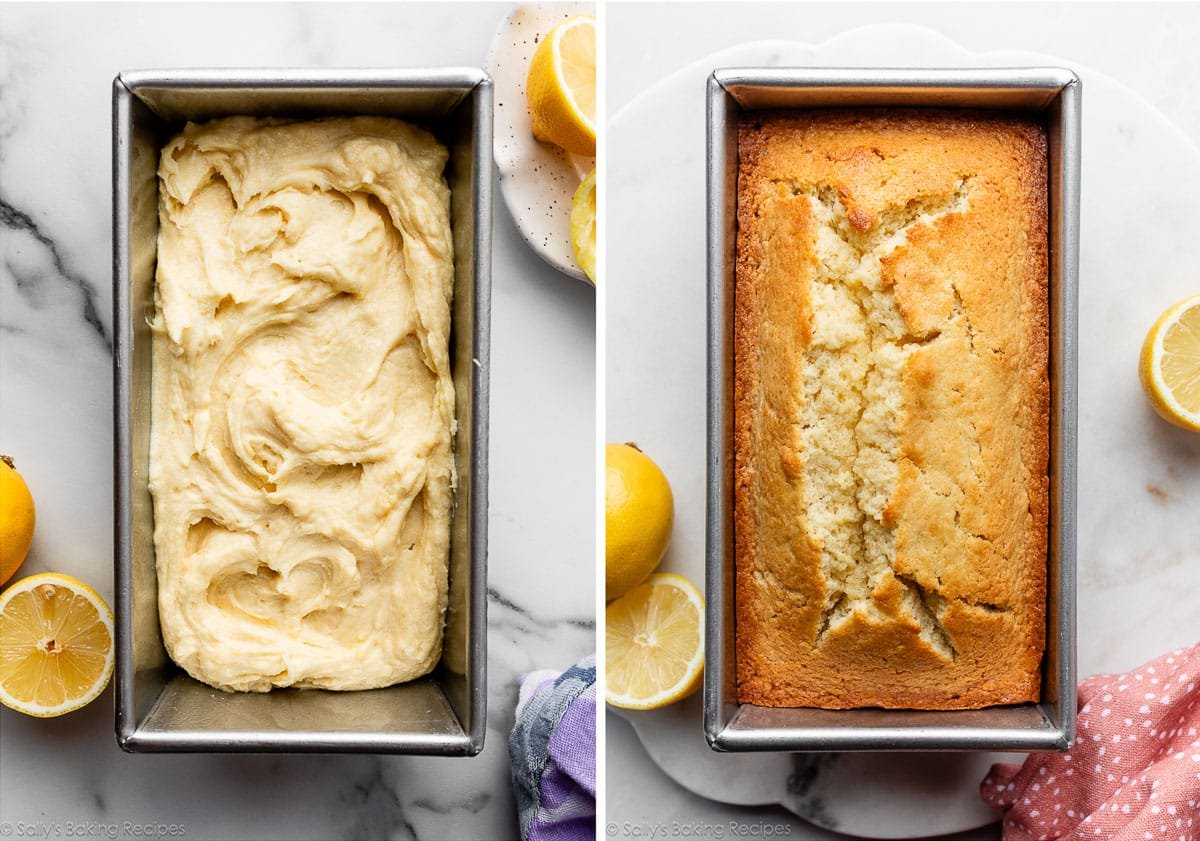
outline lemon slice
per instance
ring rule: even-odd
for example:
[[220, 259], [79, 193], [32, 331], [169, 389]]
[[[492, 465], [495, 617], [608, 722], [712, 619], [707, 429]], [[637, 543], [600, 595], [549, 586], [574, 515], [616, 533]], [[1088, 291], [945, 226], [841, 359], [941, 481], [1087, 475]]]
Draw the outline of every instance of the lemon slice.
[[1139, 373], [1143, 387], [1155, 411], [1170, 423], [1194, 431], [1200, 431], [1200, 293], [1178, 302], [1163, 313], [1148, 332], [1141, 351]]
[[583, 15], [570, 18], [556, 26], [541, 42], [532, 57], [526, 83], [526, 95], [531, 112], [533, 134], [537, 139], [554, 144], [577, 154], [594, 156], [596, 143], [595, 111], [596, 107], [596, 43], [595, 20], [590, 16]]
[[606, 607], [606, 695], [609, 705], [630, 709], [651, 709], [667, 705], [686, 697], [698, 688], [703, 671], [703, 597], [687, 579], [675, 574], [657, 574]]
[[20, 712], [37, 717], [53, 717], [78, 709], [96, 698], [108, 684], [113, 670], [113, 617], [108, 605], [92, 588], [70, 576], [54, 573], [44, 573], [20, 579], [0, 596], [0, 703]]
[[570, 217], [570, 223], [573, 247], [578, 264], [592, 283], [596, 283], [596, 171], [594, 167], [584, 179], [574, 194]]

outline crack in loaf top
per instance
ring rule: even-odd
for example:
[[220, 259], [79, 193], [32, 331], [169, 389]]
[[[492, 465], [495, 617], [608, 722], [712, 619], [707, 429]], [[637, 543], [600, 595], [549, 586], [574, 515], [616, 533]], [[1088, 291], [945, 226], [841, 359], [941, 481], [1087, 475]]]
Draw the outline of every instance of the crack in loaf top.
[[160, 162], [160, 230], [155, 298], [150, 484], [154, 498], [160, 622], [170, 656], [196, 678], [224, 689], [264, 691], [276, 685], [360, 689], [387, 685], [426, 674], [438, 661], [446, 600], [454, 409], [449, 354], [452, 261], [445, 149], [426, 131], [396, 120], [366, 117], [299, 122], [235, 117], [187, 127], [163, 149]]
[[739, 698], [745, 702], [782, 706], [964, 708], [1037, 699], [1044, 626], [1048, 408], [1047, 347], [1046, 143], [1043, 126], [1019, 114], [899, 110], [747, 113], [740, 128], [735, 325], [735, 543]]

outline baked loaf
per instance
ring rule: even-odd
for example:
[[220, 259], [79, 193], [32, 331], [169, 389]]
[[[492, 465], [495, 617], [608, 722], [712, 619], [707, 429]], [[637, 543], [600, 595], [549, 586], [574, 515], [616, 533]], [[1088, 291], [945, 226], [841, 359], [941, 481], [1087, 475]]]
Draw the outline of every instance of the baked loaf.
[[738, 699], [768, 706], [960, 709], [1038, 700], [1044, 634], [1048, 485], [1047, 151], [1044, 126], [1027, 117], [984, 112], [895, 110], [761, 114], [746, 119], [740, 131], [735, 330], [735, 518]]

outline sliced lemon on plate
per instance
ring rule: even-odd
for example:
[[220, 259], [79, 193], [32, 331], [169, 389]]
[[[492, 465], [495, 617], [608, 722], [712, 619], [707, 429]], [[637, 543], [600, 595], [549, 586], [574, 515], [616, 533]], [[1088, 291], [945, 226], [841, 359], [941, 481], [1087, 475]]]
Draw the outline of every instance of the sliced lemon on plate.
[[1139, 373], [1143, 387], [1152, 406], [1159, 415], [1172, 424], [1194, 431], [1200, 431], [1200, 293], [1179, 302], [1164, 311], [1147, 334], [1140, 356]]
[[44, 573], [21, 579], [0, 595], [0, 703], [20, 712], [37, 717], [53, 717], [78, 709], [96, 698], [108, 684], [113, 670], [113, 616], [107, 604], [92, 588], [71, 576], [55, 573]]
[[576, 259], [580, 267], [591, 282], [595, 284], [596, 278], [596, 171], [594, 167], [584, 179], [574, 194], [570, 217], [572, 243]]
[[595, 20], [591, 16], [579, 15], [568, 19], [557, 25], [541, 42], [532, 57], [526, 83], [526, 94], [531, 113], [533, 134], [537, 139], [554, 144], [577, 154], [594, 156], [596, 143], [595, 111], [596, 107], [596, 41]]
[[630, 709], [651, 709], [667, 705], [688, 696], [700, 686], [704, 662], [703, 597], [692, 583], [678, 574], [654, 574], [645, 582], [606, 607], [606, 699], [610, 705]]

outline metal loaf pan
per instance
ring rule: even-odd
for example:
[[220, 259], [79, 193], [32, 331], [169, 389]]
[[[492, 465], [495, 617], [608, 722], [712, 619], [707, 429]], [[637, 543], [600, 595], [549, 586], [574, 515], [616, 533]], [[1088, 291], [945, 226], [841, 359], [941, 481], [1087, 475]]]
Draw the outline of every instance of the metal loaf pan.
[[[716, 70], [708, 80], [707, 105], [709, 336], [706, 667], [704, 686], [704, 728], [708, 742], [717, 751], [1063, 750], [1074, 736], [1076, 703], [1075, 594], [1076, 513], [1077, 301], [1080, 146], [1080, 82], [1073, 72], [1061, 68], [949, 69], [736, 68]], [[1020, 110], [1044, 118], [1049, 138], [1049, 209], [1051, 396], [1050, 462], [1051, 498], [1048, 554], [1047, 646], [1042, 666], [1042, 702], [967, 711], [934, 711], [863, 709], [841, 711], [803, 708], [770, 708], [738, 703], [736, 695], [732, 431], [733, 313], [739, 123], [745, 113], [762, 110], [892, 106]]]
[[[493, 83], [480, 69], [385, 70], [272, 69], [135, 71], [118, 74], [113, 85], [114, 406], [115, 417], [116, 735], [126, 751], [282, 752], [351, 752], [474, 755], [483, 748], [486, 706], [486, 548]], [[147, 486], [151, 388], [150, 335], [146, 319], [152, 313], [157, 231], [157, 160], [163, 143], [187, 122], [229, 115], [312, 117], [359, 114], [399, 117], [429, 127], [451, 151], [446, 176], [451, 189], [455, 270], [451, 336], [457, 424], [454, 455], [458, 479], [451, 535], [449, 607], [442, 660], [430, 676], [384, 689], [354, 692], [285, 689], [263, 694], [228, 694], [194, 681], [170, 661], [161, 639], [158, 619], [152, 508]]]

